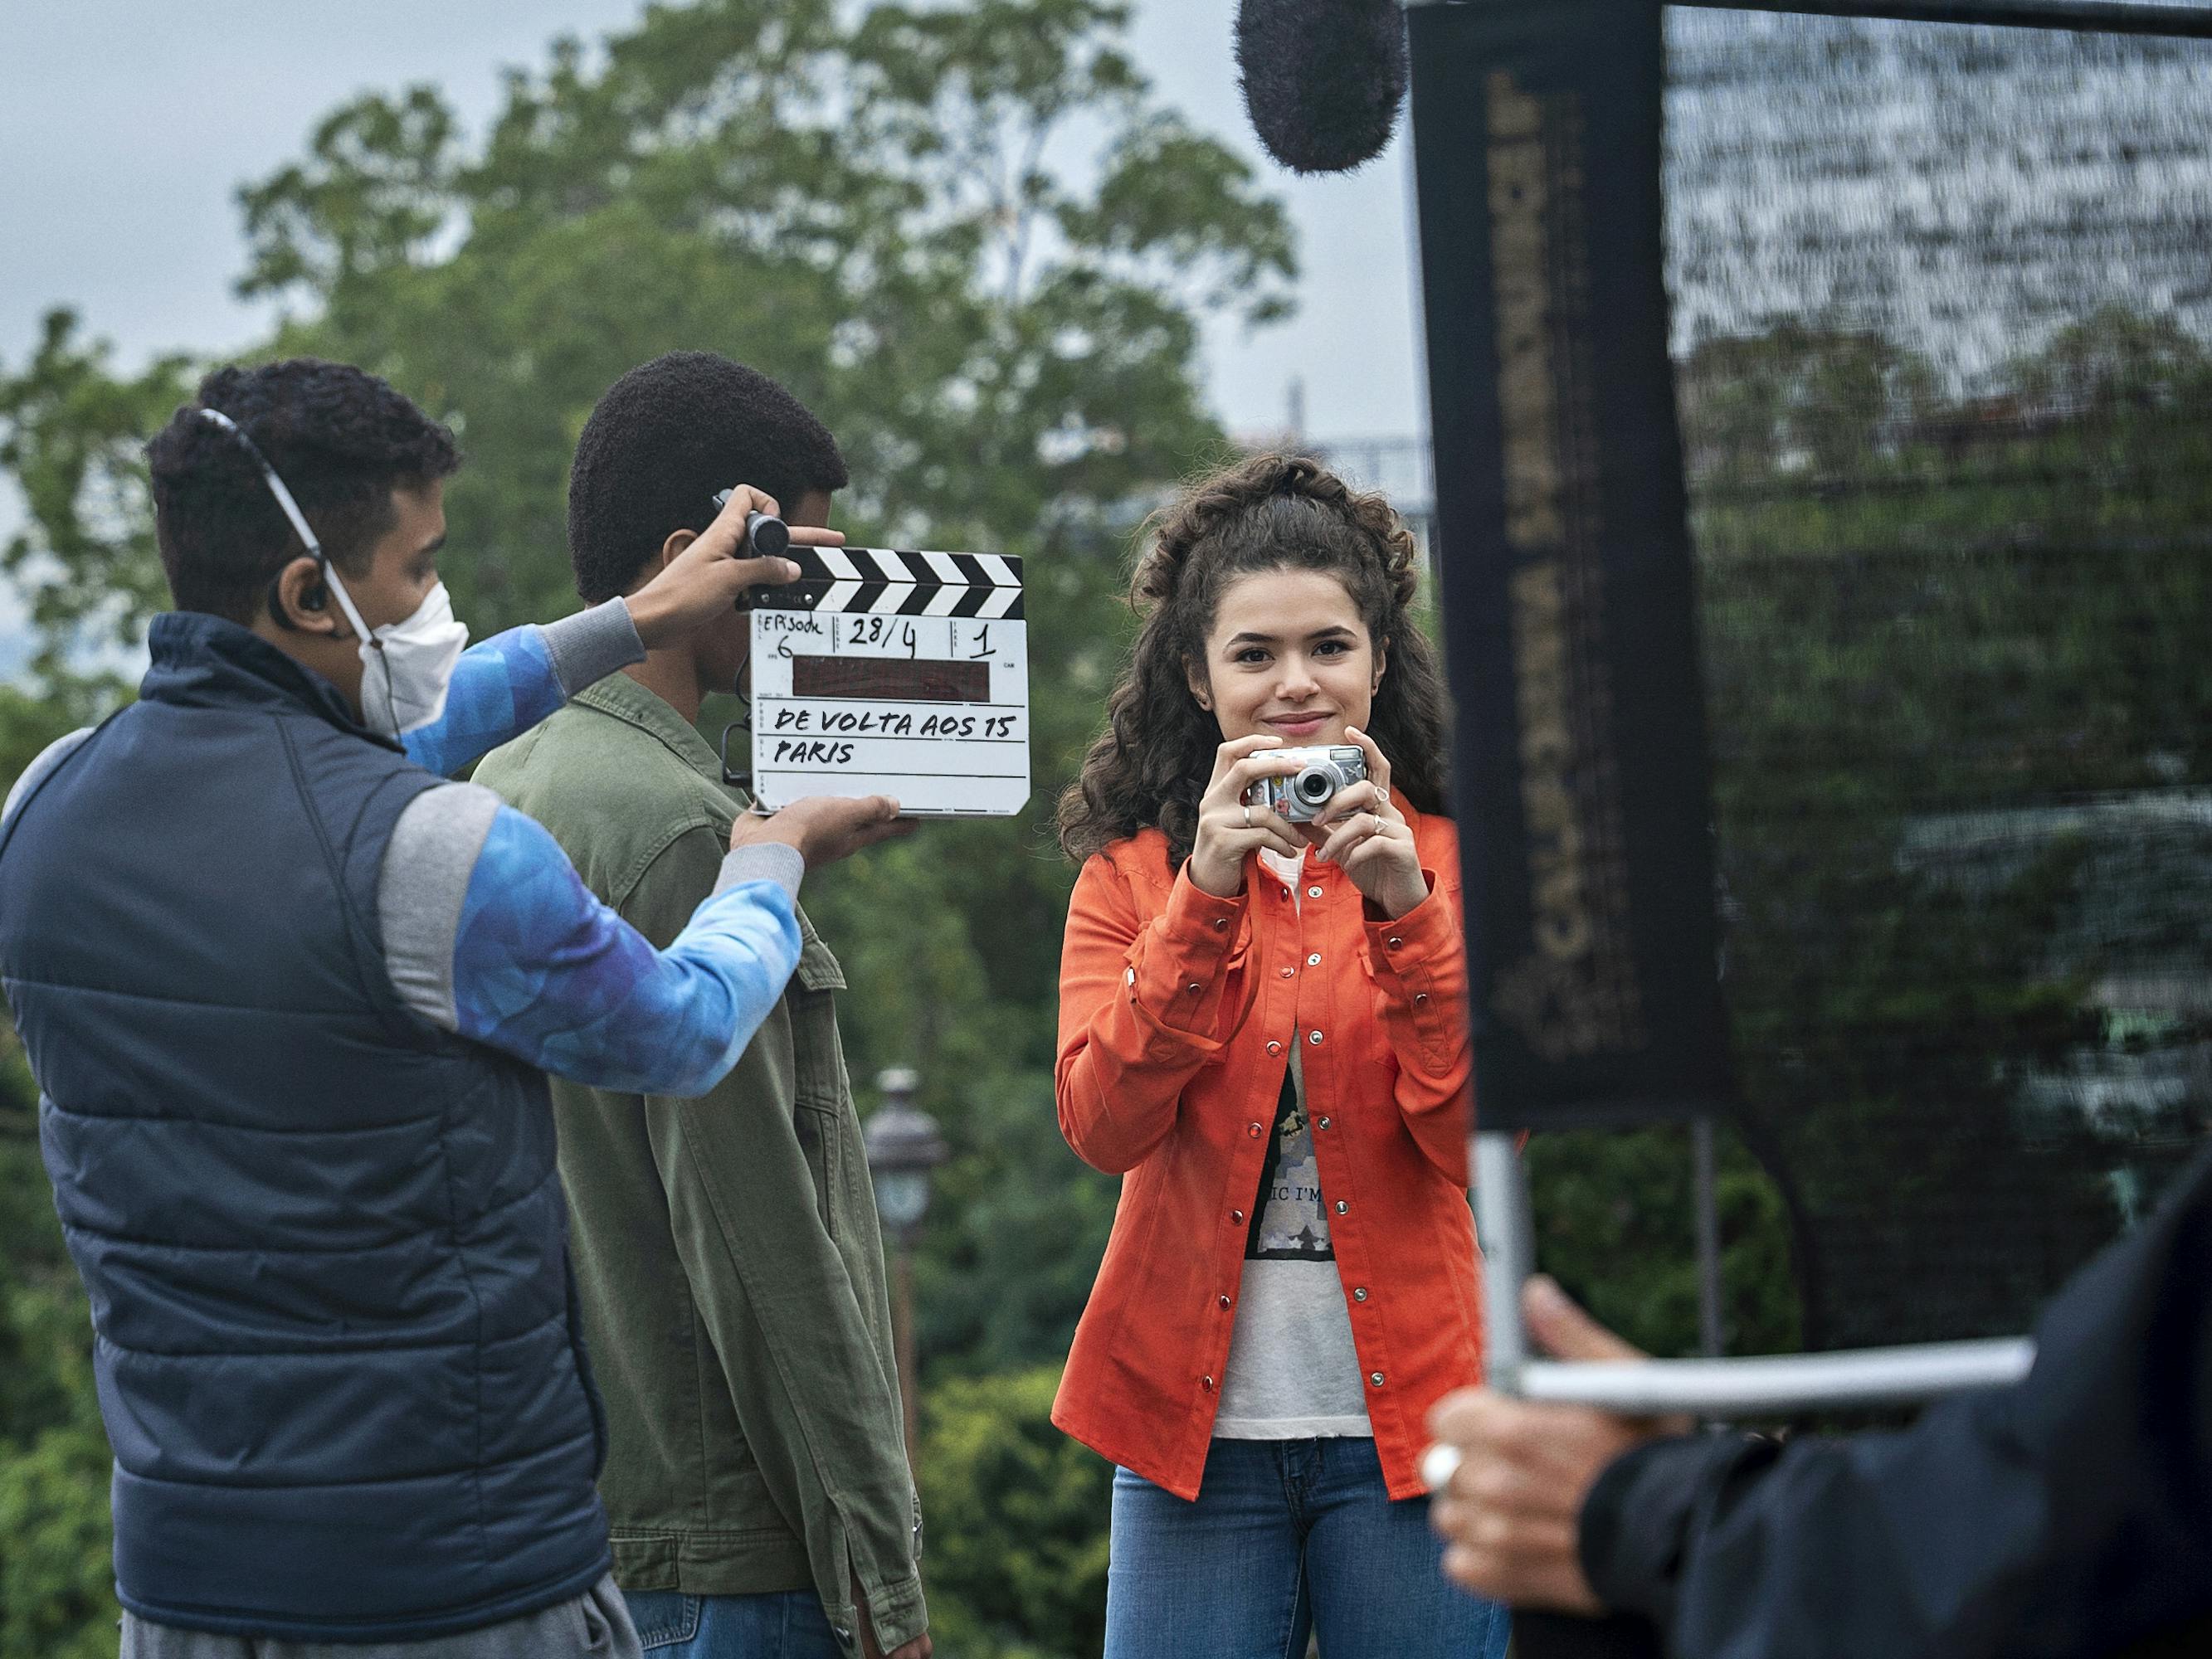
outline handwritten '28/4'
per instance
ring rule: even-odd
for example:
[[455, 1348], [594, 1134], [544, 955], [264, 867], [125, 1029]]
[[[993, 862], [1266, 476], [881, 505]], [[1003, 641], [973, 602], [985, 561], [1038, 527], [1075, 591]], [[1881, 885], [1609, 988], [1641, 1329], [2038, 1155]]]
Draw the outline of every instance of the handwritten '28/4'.
[[[918, 656], [918, 633], [913, 620], [895, 616], [863, 615], [848, 620], [835, 614], [830, 618], [832, 651], [848, 643], [860, 647], [884, 645], [904, 650], [909, 657]], [[988, 659], [997, 654], [989, 624], [980, 625], [966, 654], [969, 660]], [[957, 656], [962, 648], [960, 623], [956, 620], [951, 623], [951, 651]]]

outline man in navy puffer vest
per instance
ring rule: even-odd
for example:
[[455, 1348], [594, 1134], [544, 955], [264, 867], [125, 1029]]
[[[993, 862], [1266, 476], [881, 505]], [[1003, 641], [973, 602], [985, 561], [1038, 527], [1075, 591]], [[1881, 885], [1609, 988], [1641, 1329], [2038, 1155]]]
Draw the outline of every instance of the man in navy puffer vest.
[[568, 1273], [544, 1068], [603, 1087], [698, 1094], [720, 1079], [781, 993], [799, 950], [793, 906], [803, 869], [893, 832], [892, 802], [809, 802], [738, 824], [718, 890], [661, 952], [586, 894], [550, 836], [476, 787], [443, 779], [593, 682], [726, 610], [746, 585], [794, 574], [787, 561], [739, 559], [745, 513], [775, 504], [741, 487], [714, 526], [647, 589], [547, 627], [514, 629], [465, 653], [435, 571], [452, 437], [384, 382], [348, 367], [302, 360], [215, 374], [149, 448], [161, 555], [178, 609], [156, 619], [140, 700], [98, 728], [58, 743], [19, 780], [0, 822], [0, 975], [41, 1090], [41, 1140], [69, 1244], [92, 1299], [99, 1396], [112, 1449], [115, 1556], [125, 1654], [179, 1659], [376, 1648], [427, 1659], [634, 1653], [594, 1486], [603, 1439]]

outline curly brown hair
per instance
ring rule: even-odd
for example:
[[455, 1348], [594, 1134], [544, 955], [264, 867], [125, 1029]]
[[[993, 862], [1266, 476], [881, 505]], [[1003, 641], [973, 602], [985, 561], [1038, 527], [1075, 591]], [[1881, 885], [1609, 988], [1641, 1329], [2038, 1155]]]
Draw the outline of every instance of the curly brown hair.
[[1180, 868], [1194, 847], [1200, 798], [1211, 778], [1221, 736], [1216, 719], [1192, 696], [1188, 669], [1201, 664], [1220, 595], [1232, 580], [1254, 572], [1285, 569], [1322, 571], [1340, 580], [1388, 664], [1365, 728], [1390, 763], [1393, 785], [1425, 814], [1445, 810], [1446, 696], [1435, 652], [1411, 613], [1419, 586], [1415, 541], [1382, 494], [1357, 492], [1309, 456], [1265, 452], [1207, 474], [1146, 523], [1150, 544], [1137, 563], [1128, 599], [1141, 620], [1130, 663], [1109, 698], [1109, 722], [1058, 803], [1060, 846], [1078, 864], [1112, 842], [1157, 824], [1168, 836], [1170, 868]]

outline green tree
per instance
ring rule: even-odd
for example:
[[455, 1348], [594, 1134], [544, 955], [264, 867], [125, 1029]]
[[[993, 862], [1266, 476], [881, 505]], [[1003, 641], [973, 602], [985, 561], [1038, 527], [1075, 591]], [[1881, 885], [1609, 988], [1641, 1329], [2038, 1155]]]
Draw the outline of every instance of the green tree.
[[[1200, 314], [1226, 309], [1256, 325], [1284, 314], [1294, 264], [1285, 216], [1235, 154], [1157, 105], [1120, 44], [1127, 8], [1103, 0], [981, 0], [959, 8], [706, 0], [652, 10], [597, 54], [563, 40], [540, 73], [515, 76], [489, 136], [471, 145], [434, 88], [358, 97], [318, 125], [301, 159], [241, 191], [249, 252], [241, 291], [280, 301], [291, 315], [267, 350], [338, 356], [382, 373], [460, 430], [471, 462], [450, 489], [447, 577], [461, 613], [483, 630], [573, 608], [562, 535], [566, 462], [592, 402], [623, 369], [672, 347], [719, 349], [776, 374], [825, 416], [849, 455], [854, 482], [842, 521], [855, 538], [994, 549], [1029, 557], [1037, 792], [1018, 823], [946, 827], [823, 884], [813, 905], [856, 970], [848, 1014], [857, 1069], [916, 1062], [946, 1116], [993, 1079], [1018, 1071], [1048, 1118], [1052, 991], [1066, 872], [1038, 829], [1092, 725], [1124, 623], [1115, 599], [1130, 504], [1188, 470], [1223, 441], [1200, 402], [1194, 358]], [[131, 641], [161, 596], [132, 448], [176, 400], [183, 359], [124, 382], [58, 319], [39, 359], [1, 388], [40, 507], [13, 561], [37, 575], [41, 637], [65, 661], [88, 617]]]
[[1820, 328], [1792, 322], [1754, 336], [1717, 336], [1699, 342], [1677, 369], [1677, 395], [1687, 463], [1693, 472], [1713, 480], [1740, 483], [1775, 477], [1820, 479], [1861, 473], [1870, 459], [1893, 443], [1893, 434], [1923, 417], [1940, 398], [1936, 375], [1924, 360], [1870, 332]]
[[117, 1612], [109, 1565], [108, 1446], [99, 1419], [91, 1376], [91, 1331], [85, 1301], [60, 1250], [51, 1205], [33, 1148], [10, 1136], [0, 1139], [0, 1225], [9, 1241], [9, 1259], [0, 1264], [0, 1655], [87, 1659], [114, 1652]]
[[[471, 153], [434, 93], [356, 100], [318, 129], [306, 160], [243, 191], [252, 258], [244, 288], [300, 307], [274, 347], [361, 361], [456, 421], [471, 458], [449, 494], [456, 603], [483, 626], [552, 614], [574, 604], [561, 545], [566, 458], [592, 401], [623, 368], [674, 346], [719, 349], [775, 374], [824, 416], [849, 455], [854, 482], [842, 521], [855, 538], [985, 548], [1028, 557], [1036, 795], [1016, 823], [945, 826], [833, 875], [809, 900], [854, 985], [844, 1006], [855, 1073], [914, 1063], [954, 1143], [979, 1162], [946, 1172], [948, 1191], [1042, 1188], [1044, 1215], [1084, 1218], [1094, 1261], [1105, 1206], [1065, 1152], [1046, 1147], [1016, 1176], [981, 1127], [987, 1113], [1049, 1126], [1053, 991], [1067, 873], [1039, 833], [1054, 793], [1091, 730], [1121, 618], [1115, 604], [1127, 503], [1180, 475], [1222, 441], [1201, 406], [1194, 362], [1200, 313], [1231, 307], [1255, 324], [1282, 314], [1293, 265], [1285, 219], [1232, 153], [1157, 106], [1118, 43], [1127, 8], [1095, 0], [985, 0], [957, 9], [875, 5], [848, 23], [836, 5], [716, 0], [652, 12], [596, 62], [563, 41], [542, 75], [517, 77], [486, 143]], [[972, 1266], [1000, 1252], [950, 1203], [929, 1247], [935, 1267]], [[1042, 1358], [1073, 1318], [1065, 1299], [1029, 1325], [1040, 1346], [1000, 1358]], [[929, 1326], [932, 1339], [964, 1346], [975, 1325], [964, 1316]]]
[[951, 1380], [929, 1391], [918, 1473], [929, 1514], [925, 1565], [930, 1581], [935, 1639], [949, 1659], [1079, 1659], [1100, 1651], [1103, 1636], [1111, 1468], [1052, 1426], [1048, 1416], [1060, 1367], [1048, 1365], [984, 1379]]
[[[448, 580], [461, 613], [485, 630], [573, 607], [562, 534], [566, 462], [591, 403], [623, 368], [678, 345], [721, 349], [777, 374], [826, 417], [849, 454], [855, 482], [842, 520], [855, 537], [994, 549], [1030, 557], [1037, 796], [1021, 824], [932, 834], [892, 867], [949, 896], [964, 920], [988, 914], [993, 951], [977, 954], [967, 927], [913, 954], [961, 977], [855, 997], [857, 1048], [951, 1076], [1048, 1053], [1053, 927], [1066, 873], [1037, 853], [1036, 821], [1091, 728], [1115, 640], [1121, 507], [1182, 474], [1222, 442], [1197, 391], [1198, 316], [1227, 308], [1257, 324], [1283, 314], [1294, 266], [1286, 219], [1233, 153], [1158, 106], [1119, 44], [1127, 9], [1103, 0], [982, 0], [962, 8], [875, 5], [854, 19], [827, 0], [710, 0], [653, 9], [598, 58], [562, 40], [542, 74], [516, 76], [487, 140], [471, 149], [433, 88], [356, 99], [319, 125], [302, 160], [241, 191], [250, 252], [242, 292], [281, 300], [293, 313], [269, 352], [311, 351], [364, 363], [458, 427], [471, 463], [450, 490]], [[18, 401], [51, 383], [101, 387], [118, 412], [104, 424], [61, 408], [38, 426], [59, 459], [16, 563], [41, 571], [42, 618], [102, 617], [131, 639], [161, 592], [127, 451], [171, 404], [180, 361], [125, 386], [59, 324], [50, 350], [8, 386]], [[972, 999], [978, 966], [1022, 1011], [963, 1050], [945, 1006]], [[942, 906], [922, 894], [902, 908], [922, 928], [941, 927]], [[61, 440], [101, 460], [94, 480]]]
[[[93, 1659], [112, 1653], [117, 1617], [109, 1565], [108, 1451], [92, 1387], [89, 1308], [65, 1252], [35, 1140], [36, 1088], [10, 1024], [0, 1024], [0, 1659]], [[75, 724], [72, 696], [34, 696], [0, 685], [0, 775], [12, 781], [41, 749]]]
[[[2032, 344], [1970, 392], [1946, 386], [1925, 360], [1878, 333], [1795, 323], [1698, 342], [1678, 365], [1727, 928], [1727, 988], [1744, 1109], [1720, 1145], [1725, 1338], [1732, 1352], [2005, 1332], [2146, 1200], [2212, 1121], [2203, 1080], [2202, 972], [2212, 944], [2203, 902], [2212, 854], [2189, 794], [2211, 771], [2212, 687], [2197, 664], [2212, 606], [2203, 526], [2212, 507], [2212, 353], [2175, 320], [2112, 308], [2021, 327]], [[1696, 1340], [1688, 1150], [1679, 1129], [1539, 1136], [1528, 1150], [1540, 1258], [1611, 1322], [1658, 1352], [1688, 1352]]]
[[[597, 49], [558, 40], [538, 70], [513, 76], [490, 131], [471, 141], [434, 88], [357, 97], [319, 124], [296, 161], [240, 191], [248, 252], [241, 291], [279, 302], [285, 319], [259, 355], [316, 354], [364, 364], [455, 426], [470, 460], [449, 489], [447, 575], [460, 613], [482, 632], [574, 608], [563, 538], [567, 464], [591, 404], [622, 371], [672, 348], [720, 349], [783, 380], [837, 433], [854, 477], [839, 520], [854, 540], [1002, 550], [1027, 559], [1036, 794], [1018, 821], [940, 826], [811, 884], [808, 902], [853, 983], [842, 1006], [854, 1075], [913, 1063], [957, 1152], [923, 1253], [926, 1358], [957, 1425], [1002, 1405], [958, 1393], [960, 1375], [1060, 1358], [1103, 1243], [1114, 1190], [1059, 1144], [1049, 1081], [1060, 925], [1071, 876], [1044, 833], [1053, 798], [1091, 732], [1127, 629], [1115, 597], [1135, 507], [1224, 445], [1202, 403], [1195, 360], [1201, 318], [1219, 313], [1261, 325], [1285, 313], [1296, 269], [1286, 216], [1234, 153], [1158, 103], [1122, 47], [1128, 8], [1106, 0], [1005, 0], [855, 8], [825, 0], [702, 0], [655, 8]], [[64, 313], [23, 367], [0, 366], [0, 453], [33, 505], [7, 568], [32, 589], [50, 708], [65, 726], [102, 711], [124, 689], [95, 678], [99, 647], [134, 645], [163, 596], [137, 449], [187, 392], [193, 362], [179, 356], [131, 378]], [[71, 1559], [100, 1582], [106, 1567], [69, 1527], [104, 1537], [104, 1483], [35, 1435], [0, 1446], [0, 1504], [76, 1498], [21, 1533], [26, 1604], [55, 1632], [96, 1630], [100, 1618], [50, 1570]], [[1103, 1468], [1057, 1439], [1033, 1399], [1023, 1419], [1070, 1537], [1103, 1559], [1103, 1487], [1067, 1484], [1056, 1461]], [[22, 1327], [75, 1412], [89, 1401], [63, 1340], [70, 1316]], [[933, 1570], [946, 1617], [1016, 1627], [1030, 1619]], [[933, 1521], [945, 1561], [969, 1519]], [[65, 1650], [59, 1637], [0, 1646], [0, 1655]], [[709, 706], [710, 735], [735, 708]]]
[[[58, 308], [45, 316], [40, 341], [20, 374], [0, 373], [0, 466], [12, 475], [24, 499], [30, 522], [0, 547], [0, 568], [30, 600], [30, 619], [40, 645], [33, 665], [51, 704], [76, 723], [112, 704], [125, 687], [106, 661], [140, 643], [148, 616], [166, 603], [166, 587], [154, 545], [150, 496], [140, 452], [146, 439], [187, 394], [186, 358], [161, 357], [136, 376], [118, 376], [106, 343], [82, 343], [76, 313]], [[12, 726], [23, 711], [9, 708]]]
[[[1778, 1261], [1785, 1231], [1804, 1292], [1802, 1337], [1820, 1345], [2011, 1331], [2212, 1124], [2200, 1068], [2208, 842], [2179, 787], [2203, 785], [2212, 694], [2196, 659], [2212, 610], [2203, 526], [2212, 503], [2212, 354], [2174, 320], [2109, 309], [2020, 329], [2034, 343], [1970, 393], [1944, 389], [1913, 356], [1875, 335], [1782, 326], [1750, 337], [1703, 342], [1680, 368], [1728, 933], [1728, 988], [1751, 1143], [1790, 1183], [1728, 1218], [1732, 1243]], [[1537, 1155], [1568, 1233], [1649, 1243], [1642, 1203], [1609, 1222], [1587, 1164], [1556, 1146]], [[1680, 1158], [1650, 1142], [1601, 1150], [1604, 1190], [1680, 1190]], [[1649, 1254], [1594, 1273], [1595, 1295], [1678, 1274]], [[1771, 1328], [1758, 1285], [1730, 1261], [1738, 1335]], [[1678, 1297], [1647, 1297], [1629, 1316], [1672, 1326], [1673, 1347], [1687, 1337]]]
[[[1692, 1152], [1686, 1130], [1671, 1126], [1632, 1131], [1588, 1130], [1533, 1135], [1525, 1151], [1539, 1263], [1604, 1323], [1651, 1352], [1679, 1356], [1698, 1351], [1698, 1287], [1695, 1256]], [[1801, 1345], [1801, 1314], [1793, 1281], [1789, 1220], [1775, 1182], [1725, 1124], [1717, 1139], [1717, 1206], [1722, 1239], [1723, 1330], [1724, 1351], [1738, 1354], [1792, 1352]]]

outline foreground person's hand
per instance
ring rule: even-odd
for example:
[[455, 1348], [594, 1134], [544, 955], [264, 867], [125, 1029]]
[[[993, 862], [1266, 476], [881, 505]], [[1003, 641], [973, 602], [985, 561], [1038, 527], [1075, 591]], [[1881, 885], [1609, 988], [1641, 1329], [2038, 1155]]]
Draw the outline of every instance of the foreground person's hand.
[[[1578, 1553], [1578, 1523], [1583, 1504], [1601, 1473], [1615, 1458], [1648, 1438], [1690, 1431], [1687, 1419], [1632, 1419], [1591, 1407], [1529, 1402], [1477, 1388], [1449, 1395], [1430, 1414], [1436, 1440], [1460, 1453], [1460, 1465], [1434, 1496], [1431, 1523], [1448, 1541], [1443, 1567], [1454, 1582], [1498, 1601], [1594, 1615], [1604, 1611], [1583, 1571]], [[1533, 1343], [1558, 1358], [1583, 1361], [1639, 1359], [1649, 1357], [1590, 1318], [1547, 1277], [1537, 1276], [1523, 1287], [1522, 1312]]]
[[[740, 484], [731, 490], [728, 500], [708, 526], [667, 561], [652, 580], [626, 599], [639, 637], [648, 649], [658, 648], [710, 622], [726, 617], [747, 588], [761, 585], [779, 586], [797, 579], [800, 568], [788, 558], [744, 556], [747, 520], [753, 512], [779, 514], [776, 500], [757, 489]], [[844, 544], [842, 533], [826, 529], [788, 526], [793, 545], [836, 547]]]
[[769, 815], [750, 811], [739, 815], [732, 827], [730, 843], [732, 851], [745, 845], [775, 842], [792, 846], [800, 853], [810, 870], [831, 863], [886, 840], [903, 836], [917, 828], [916, 820], [900, 817], [897, 800], [878, 795], [858, 798], [810, 797], [793, 802]]

